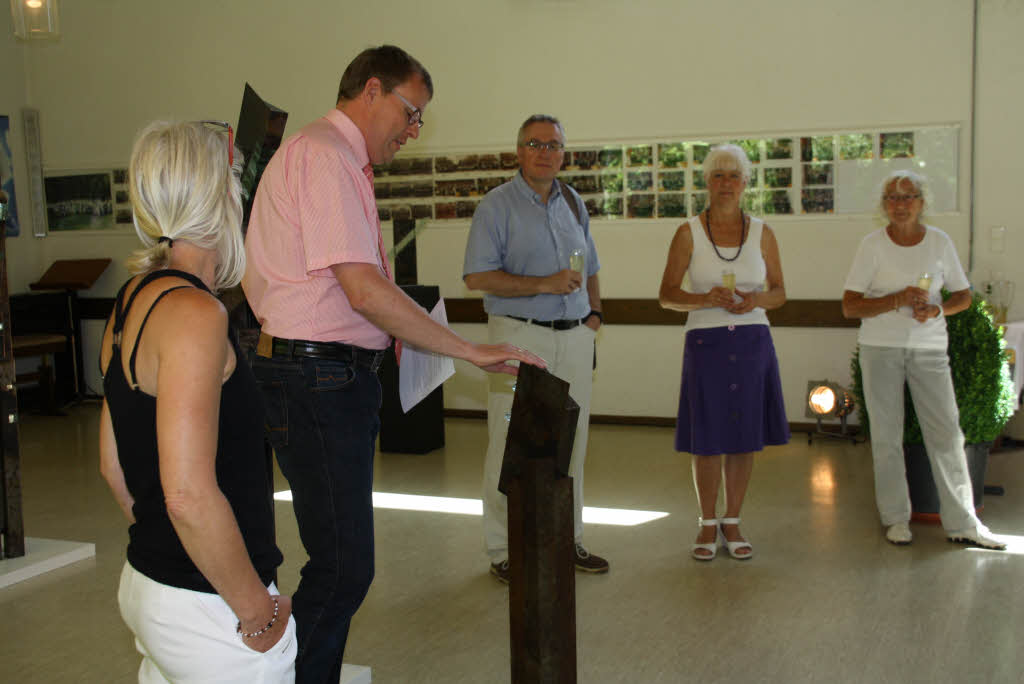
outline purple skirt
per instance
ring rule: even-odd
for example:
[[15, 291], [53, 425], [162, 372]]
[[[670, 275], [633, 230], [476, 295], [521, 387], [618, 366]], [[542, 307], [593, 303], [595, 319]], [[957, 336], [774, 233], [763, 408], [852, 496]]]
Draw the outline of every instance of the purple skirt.
[[769, 328], [765, 325], [742, 325], [690, 330], [685, 337], [682, 379], [675, 442], [676, 451], [705, 455], [758, 452], [766, 445], [788, 444], [790, 434], [784, 406], [777, 360]]

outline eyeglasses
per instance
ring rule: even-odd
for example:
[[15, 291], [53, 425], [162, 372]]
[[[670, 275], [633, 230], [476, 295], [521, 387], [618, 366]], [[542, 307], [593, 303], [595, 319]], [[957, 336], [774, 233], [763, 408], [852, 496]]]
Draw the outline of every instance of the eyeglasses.
[[547, 151], [558, 152], [564, 150], [565, 146], [562, 142], [554, 140], [552, 141], [544, 142], [534, 139], [530, 140], [520, 144], [536, 152], [539, 152], [543, 150]]
[[414, 105], [396, 91], [392, 90], [391, 93], [392, 94], [399, 98], [406, 107], [411, 110], [407, 115], [408, 117], [408, 126], [416, 125], [420, 128], [422, 128], [424, 124], [423, 118], [423, 111]]
[[920, 198], [921, 194], [889, 194], [882, 197], [886, 202], [893, 203], [906, 203]]
[[229, 167], [233, 166], [234, 148], [234, 131], [230, 124], [224, 121], [208, 120], [203, 120], [196, 122], [221, 131], [227, 130], [228, 139]]

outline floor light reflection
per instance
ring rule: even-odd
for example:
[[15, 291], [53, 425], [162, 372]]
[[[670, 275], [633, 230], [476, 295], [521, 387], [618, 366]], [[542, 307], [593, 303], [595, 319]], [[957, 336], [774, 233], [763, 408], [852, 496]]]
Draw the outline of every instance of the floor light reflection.
[[[373, 503], [375, 508], [447, 513], [482, 516], [482, 502], [478, 499], [471, 499], [414, 495], [379, 492], [373, 492]], [[583, 519], [584, 523], [625, 526], [635, 526], [669, 516], [668, 512], [609, 508], [583, 507]], [[292, 501], [290, 489], [275, 493], [274, 498], [280, 501]]]
[[966, 550], [977, 552], [982, 552], [990, 554], [1003, 554], [1024, 555], [1024, 536], [1003, 534], [993, 531], [993, 536], [1007, 545], [1006, 549], [1002, 551], [971, 546]]

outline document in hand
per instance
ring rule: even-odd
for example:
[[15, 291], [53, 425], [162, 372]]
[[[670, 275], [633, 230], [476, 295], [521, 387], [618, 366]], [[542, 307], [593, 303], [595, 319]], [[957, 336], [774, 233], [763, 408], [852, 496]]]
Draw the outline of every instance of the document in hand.
[[[403, 412], [407, 412], [432, 392], [455, 373], [454, 363], [451, 358], [420, 349], [405, 343], [402, 349], [401, 362], [399, 366], [399, 393]], [[429, 315], [434, 320], [444, 326], [448, 325], [443, 297], [437, 303]]]

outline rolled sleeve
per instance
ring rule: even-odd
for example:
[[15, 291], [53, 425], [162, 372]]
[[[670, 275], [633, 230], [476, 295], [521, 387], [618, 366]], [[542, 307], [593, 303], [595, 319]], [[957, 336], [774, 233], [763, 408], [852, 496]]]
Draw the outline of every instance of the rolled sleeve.
[[871, 255], [875, 252], [865, 248], [870, 236], [861, 242], [855, 255], [843, 289], [861, 293], [867, 292], [875, 275], [876, 269], [875, 261]]
[[506, 241], [502, 233], [507, 230], [507, 225], [503, 224], [496, 219], [495, 210], [491, 203], [484, 201], [477, 207], [472, 220], [465, 253], [463, 271], [463, 278], [470, 274], [498, 270], [503, 270], [503, 246]]
[[[600, 264], [595, 244], [592, 236], [589, 216], [584, 205], [582, 206], [580, 218], [587, 245], [587, 258], [586, 263], [588, 267], [586, 275], [589, 277], [595, 275], [600, 269]], [[578, 197], [571, 197], [570, 200], [580, 202]]]
[[945, 288], [952, 292], [964, 290], [970, 288], [970, 283], [964, 271], [952, 240], [946, 237], [943, 260], [943, 281]]

